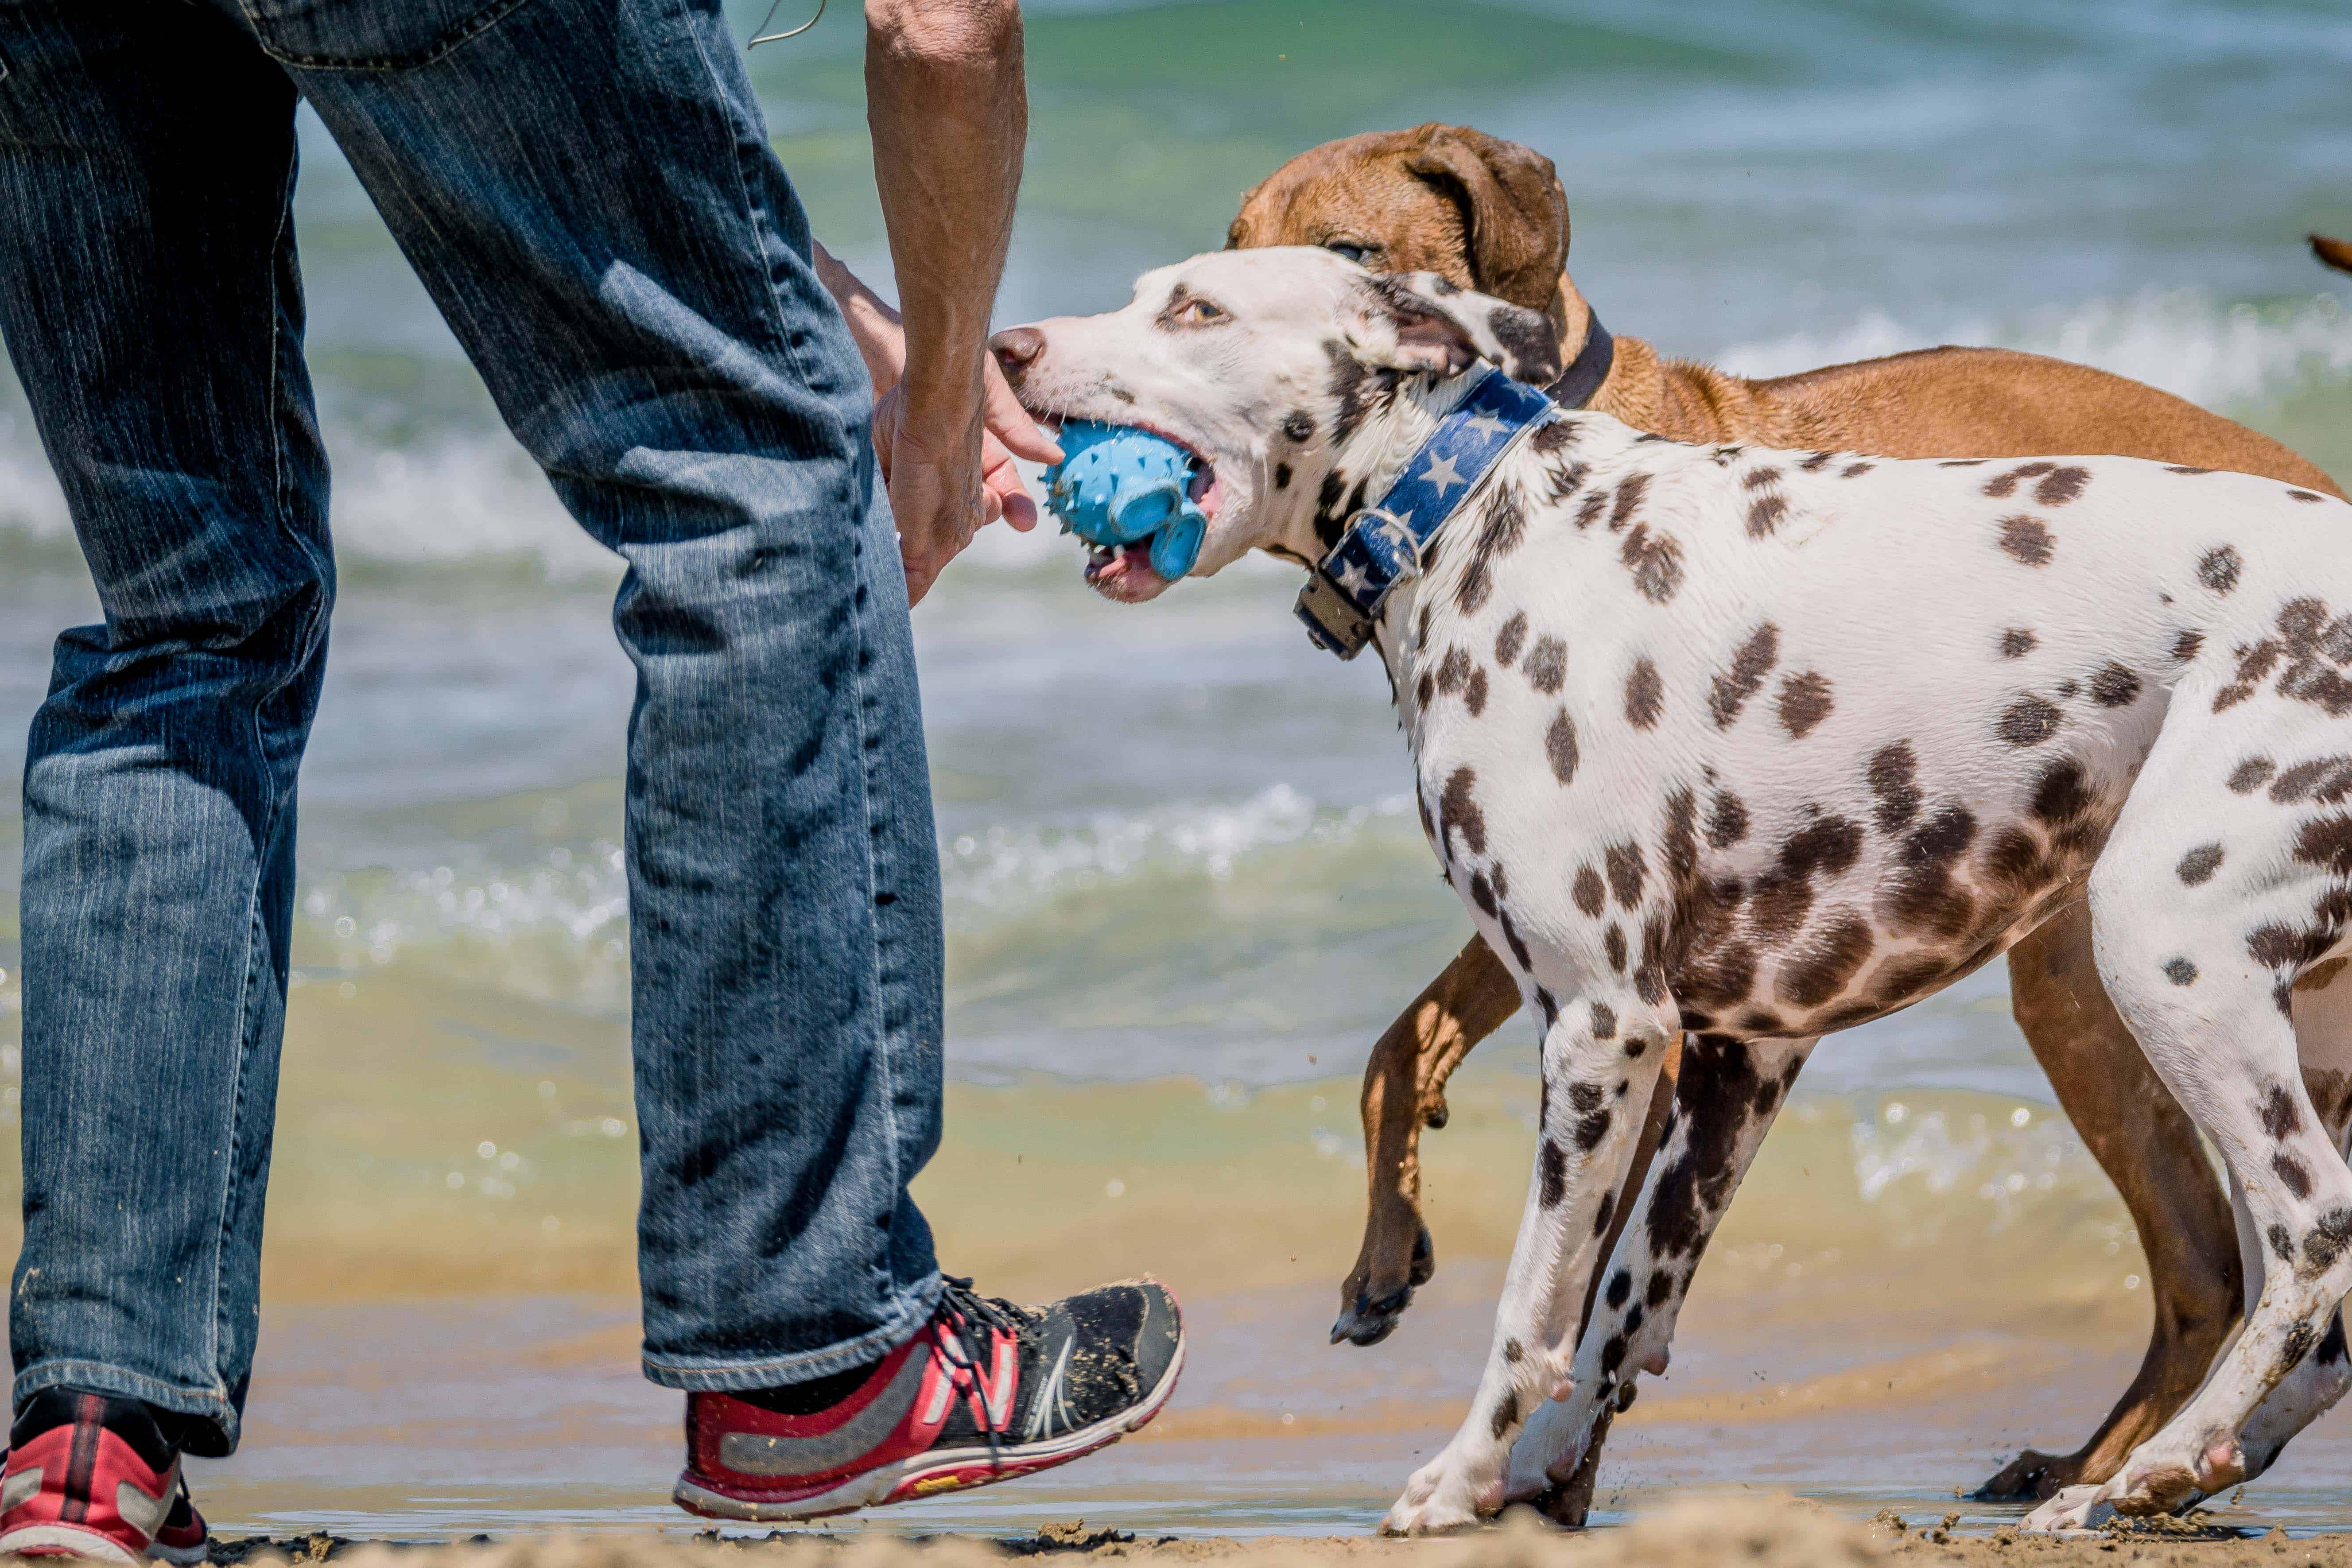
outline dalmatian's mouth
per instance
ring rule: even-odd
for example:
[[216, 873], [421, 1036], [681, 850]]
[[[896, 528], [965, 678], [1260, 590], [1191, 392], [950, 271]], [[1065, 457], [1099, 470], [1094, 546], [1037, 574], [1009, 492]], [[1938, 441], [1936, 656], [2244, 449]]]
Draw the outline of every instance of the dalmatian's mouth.
[[[1118, 547], [1091, 545], [1085, 569], [1085, 580], [1096, 592], [1116, 602], [1138, 605], [1156, 597], [1173, 584], [1150, 563], [1151, 535]], [[1192, 445], [1162, 428], [1138, 422], [1121, 422], [1170, 442], [1192, 457], [1192, 469], [1186, 495], [1213, 523], [1224, 496], [1213, 462]], [[1056, 416], [1043, 422], [1058, 438], [1062, 420]]]

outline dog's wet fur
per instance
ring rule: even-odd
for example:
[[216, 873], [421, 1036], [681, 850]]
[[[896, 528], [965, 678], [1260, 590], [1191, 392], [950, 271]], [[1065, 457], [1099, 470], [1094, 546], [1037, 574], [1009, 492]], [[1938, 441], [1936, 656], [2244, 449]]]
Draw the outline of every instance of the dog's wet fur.
[[[2352, 1173], [2341, 1155], [2352, 1028], [2333, 992], [2352, 919], [2352, 566], [2341, 549], [2352, 507], [2314, 487], [2111, 456], [1921, 461], [1738, 442], [1680, 444], [1591, 411], [1544, 422], [1495, 466], [1382, 611], [1377, 636], [1414, 760], [1422, 819], [1447, 878], [1544, 1033], [1540, 1150], [1481, 1389], [1459, 1434], [1412, 1479], [1385, 1523], [1401, 1533], [1460, 1527], [1574, 1474], [1638, 1368], [1657, 1370], [1702, 1248], [1816, 1039], [1929, 995], [2074, 909], [2088, 921], [2095, 973], [2157, 1071], [2224, 1155], [2261, 1238], [2247, 1321], [2202, 1388], [2102, 1484], [2072, 1487], [2034, 1515], [2043, 1527], [2179, 1508], [2255, 1474], [2352, 1380], [2336, 1307], [2352, 1283]], [[1319, 247], [1215, 253], [1145, 275], [1124, 310], [1017, 329], [1002, 358], [1034, 413], [1142, 425], [1189, 447], [1210, 475], [1202, 574], [1258, 548], [1302, 563], [1323, 554], [1351, 511], [1381, 495], [1487, 363], [1529, 381], [1558, 371], [1541, 312], [1424, 274], [1374, 275]], [[1685, 1031], [1693, 1037], [1634, 1202], [1620, 1202], [1664, 1059]], [[1139, 601], [1165, 590], [1145, 563], [1095, 579], [1110, 596]]]
[[[1759, 381], [1665, 357], [1616, 321], [1615, 365], [1590, 405], [1639, 428], [1689, 441], [1739, 441], [1895, 457], [2022, 457], [2054, 451], [2098, 451], [2262, 475], [2321, 493], [2340, 493], [2325, 474], [2274, 441], [2154, 389], [2084, 367], [2008, 351], [1944, 348]], [[1979, 1499], [2042, 1498], [2074, 1481], [2102, 1481], [2191, 1394], [2237, 1321], [2242, 1283], [2231, 1213], [2184, 1116], [2105, 996], [2093, 965], [2087, 917], [2063, 910], [2010, 950], [2015, 1015], [2068, 1114], [2122, 1194], [2147, 1254], [2155, 1330], [2137, 1374], [2093, 1436], [2070, 1454], [2023, 1453], [1977, 1490]], [[1335, 248], [1377, 269], [1421, 270], [1543, 312], [1570, 360], [1584, 346], [1591, 310], [1565, 268], [1570, 229], [1566, 196], [1549, 159], [1468, 128], [1433, 125], [1334, 141], [1297, 157], [1245, 196], [1228, 237], [1231, 247], [1311, 245]], [[1370, 1203], [1362, 1249], [1344, 1286], [1334, 1337], [1369, 1345], [1384, 1338], [1433, 1267], [1433, 1247], [1419, 1209], [1418, 1134], [1444, 1121], [1444, 1082], [1467, 1052], [1518, 1009], [1509, 971], [1476, 936], [1381, 1037], [1367, 1066], [1362, 1103]], [[1536, 1500], [1563, 1522], [1582, 1521], [1602, 1422], [1579, 1467]], [[1676, 1090], [1671, 1057], [1627, 1176], [1628, 1196], [1639, 1191]], [[2352, 271], [2352, 247], [2313, 236], [2319, 259]], [[1719, 1183], [1721, 1171], [1675, 1171], [1674, 1180]], [[1620, 1199], [1618, 1226], [1636, 1205]]]

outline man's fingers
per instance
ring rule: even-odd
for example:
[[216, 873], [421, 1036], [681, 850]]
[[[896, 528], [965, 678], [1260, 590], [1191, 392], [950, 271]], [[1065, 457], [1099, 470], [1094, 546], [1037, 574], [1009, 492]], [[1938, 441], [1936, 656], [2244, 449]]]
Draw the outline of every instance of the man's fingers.
[[989, 499], [998, 508], [989, 520], [999, 514], [1016, 531], [1026, 531], [1034, 526], [1038, 514], [1034, 500], [1030, 496], [1008, 452], [992, 438], [983, 442], [982, 458], [983, 468], [982, 483]]
[[1051, 464], [1061, 461], [1063, 454], [1058, 445], [1041, 432], [1003, 376], [1001, 368], [992, 360], [986, 367], [984, 419], [989, 431], [1015, 455], [1034, 461]]

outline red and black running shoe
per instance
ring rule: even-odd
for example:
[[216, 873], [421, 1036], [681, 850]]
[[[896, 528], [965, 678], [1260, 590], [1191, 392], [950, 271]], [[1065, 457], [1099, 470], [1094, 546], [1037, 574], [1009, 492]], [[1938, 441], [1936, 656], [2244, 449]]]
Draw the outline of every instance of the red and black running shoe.
[[180, 1458], [148, 1407], [141, 1401], [58, 1387], [37, 1393], [14, 1425], [0, 1493], [0, 1555], [72, 1556], [133, 1564], [151, 1555], [183, 1563], [202, 1563], [209, 1552], [205, 1525], [186, 1497], [180, 1473]]
[[1147, 1281], [1108, 1286], [1035, 1309], [976, 1295], [968, 1280], [951, 1279], [937, 1311], [915, 1339], [872, 1367], [814, 1384], [741, 1394], [690, 1393], [687, 1411], [688, 1464], [674, 1495], [680, 1507], [706, 1517], [761, 1521], [805, 1519], [990, 1484], [1058, 1466], [1107, 1446], [1156, 1416], [1174, 1389], [1184, 1357], [1178, 1302], [1163, 1286]]
[[192, 1502], [183, 1473], [170, 1512], [149, 1544], [147, 1557], [187, 1567], [209, 1562], [209, 1537], [207, 1525]]

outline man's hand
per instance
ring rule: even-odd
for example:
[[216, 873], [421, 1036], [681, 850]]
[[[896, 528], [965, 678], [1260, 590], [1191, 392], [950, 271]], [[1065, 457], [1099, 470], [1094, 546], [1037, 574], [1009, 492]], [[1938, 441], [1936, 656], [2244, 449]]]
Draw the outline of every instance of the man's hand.
[[1034, 528], [1039, 513], [1014, 465], [1015, 456], [1047, 464], [1059, 461], [1061, 449], [1040, 433], [992, 365], [982, 424], [908, 414], [900, 385], [894, 385], [877, 404], [874, 426], [876, 449], [891, 500], [908, 583], [909, 604], [919, 603], [945, 565], [968, 546], [979, 528], [1001, 519], [1022, 532]]
[[1041, 435], [992, 366], [985, 417], [956, 419], [908, 409], [900, 383], [877, 401], [873, 437], [898, 526], [911, 604], [919, 602], [946, 564], [967, 546], [979, 528], [1002, 518], [1017, 530], [1027, 531], [1037, 521], [1037, 510], [1014, 467], [1014, 455], [1043, 462], [1058, 461], [1061, 450]]

